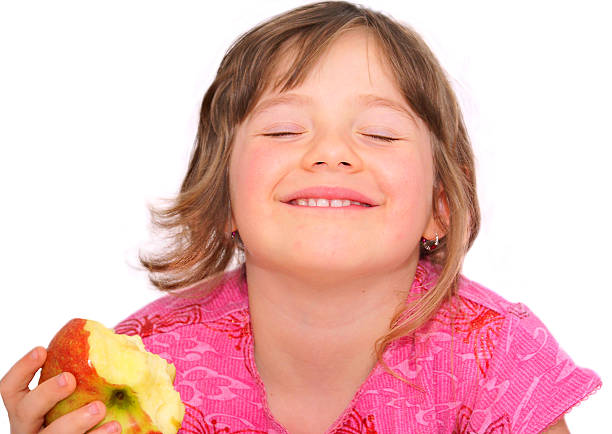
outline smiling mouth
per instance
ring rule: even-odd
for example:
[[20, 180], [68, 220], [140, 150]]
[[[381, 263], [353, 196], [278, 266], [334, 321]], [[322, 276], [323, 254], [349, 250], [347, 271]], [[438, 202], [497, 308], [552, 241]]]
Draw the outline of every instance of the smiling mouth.
[[331, 208], [353, 208], [357, 207], [364, 208], [372, 207], [372, 205], [352, 200], [344, 199], [335, 199], [313, 198], [300, 198], [285, 202], [291, 205], [303, 207]]

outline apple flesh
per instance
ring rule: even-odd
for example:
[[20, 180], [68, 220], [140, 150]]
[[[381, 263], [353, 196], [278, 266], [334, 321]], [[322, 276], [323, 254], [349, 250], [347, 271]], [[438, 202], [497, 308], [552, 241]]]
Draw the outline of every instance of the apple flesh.
[[174, 389], [175, 367], [157, 355], [146, 351], [139, 335], [132, 336], [117, 334], [95, 321], [76, 318], [70, 321], [54, 336], [47, 349], [48, 354], [41, 373], [39, 384], [62, 372], [71, 372], [76, 378], [76, 389], [71, 395], [56, 404], [45, 416], [45, 426], [60, 417], [95, 400], [101, 400], [107, 407], [106, 417], [96, 427], [113, 420], [122, 424], [122, 433], [176, 434], [181, 425], [185, 409], [178, 393]]

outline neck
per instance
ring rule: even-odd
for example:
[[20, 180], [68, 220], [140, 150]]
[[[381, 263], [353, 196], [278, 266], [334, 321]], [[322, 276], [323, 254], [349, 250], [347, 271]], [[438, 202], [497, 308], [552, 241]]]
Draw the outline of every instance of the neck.
[[278, 273], [247, 263], [247, 270], [249, 305], [255, 348], [255, 360], [258, 371], [267, 389], [281, 390], [288, 393], [298, 392], [314, 396], [322, 393], [346, 390], [347, 385], [358, 385], [362, 383], [376, 364], [374, 345], [377, 339], [388, 333], [391, 320], [398, 308], [404, 301], [413, 281], [417, 263], [415, 260], [400, 269], [380, 275], [369, 275], [349, 280], [331, 281], [315, 286], [296, 277]]

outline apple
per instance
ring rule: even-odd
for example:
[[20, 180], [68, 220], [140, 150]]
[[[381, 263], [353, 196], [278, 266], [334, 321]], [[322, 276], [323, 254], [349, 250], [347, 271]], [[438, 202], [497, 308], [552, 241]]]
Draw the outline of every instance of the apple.
[[117, 334], [95, 321], [77, 318], [71, 320], [54, 336], [47, 349], [48, 354], [41, 373], [39, 384], [64, 371], [72, 373], [76, 379], [76, 389], [71, 395], [57, 403], [45, 416], [45, 426], [63, 415], [95, 400], [101, 400], [107, 407], [106, 417], [96, 427], [112, 420], [118, 421], [122, 426], [122, 433], [160, 434], [176, 434], [181, 425], [185, 409], [178, 393], [173, 386], [176, 371], [174, 365], [166, 362], [163, 358], [146, 350], [140, 337]]

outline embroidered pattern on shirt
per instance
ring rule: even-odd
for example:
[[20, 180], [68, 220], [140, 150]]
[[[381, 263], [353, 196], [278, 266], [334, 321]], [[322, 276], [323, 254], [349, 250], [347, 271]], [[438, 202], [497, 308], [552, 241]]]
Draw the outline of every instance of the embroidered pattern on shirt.
[[432, 320], [447, 326], [452, 327], [454, 332], [465, 334], [463, 341], [466, 345], [473, 339], [473, 351], [476, 362], [480, 372], [484, 375], [488, 369], [490, 360], [499, 334], [504, 321], [504, 315], [477, 303], [460, 296], [453, 298], [453, 301], [445, 304], [441, 307], [439, 312]]
[[180, 430], [179, 434], [241, 434], [266, 434], [265, 431], [250, 429], [231, 430], [231, 428], [227, 426], [219, 427], [217, 419], [211, 418], [210, 423], [206, 421], [205, 415], [197, 408], [189, 404], [185, 404], [186, 408], [186, 414]]
[[374, 415], [370, 414], [363, 418], [354, 407], [347, 419], [341, 427], [334, 431], [337, 434], [377, 434], [374, 424]]
[[228, 338], [236, 340], [234, 347], [237, 351], [242, 351], [244, 360], [244, 364], [249, 373], [254, 377], [255, 376], [251, 369], [249, 362], [250, 358], [250, 348], [252, 337], [250, 318], [248, 308], [233, 312], [214, 321], [208, 322], [204, 322], [203, 325], [214, 331], [226, 334]]
[[473, 429], [470, 422], [472, 416], [473, 410], [469, 407], [465, 405], [462, 405], [457, 416], [457, 425], [452, 434], [473, 434], [477, 433], [490, 434], [511, 434], [511, 422], [509, 417], [506, 413], [502, 414], [499, 418], [489, 424], [486, 428], [477, 430]]
[[132, 318], [125, 321], [120, 324], [115, 328], [115, 332], [120, 334], [139, 335], [144, 338], [154, 334], [167, 332], [177, 327], [198, 323], [202, 321], [202, 310], [200, 304], [191, 304], [159, 314], [145, 315], [139, 318]]
[[508, 309], [508, 313], [513, 315], [519, 318], [519, 319], [523, 319], [529, 317], [529, 313], [527, 309], [524, 305], [520, 303], [517, 303], [513, 305]]

